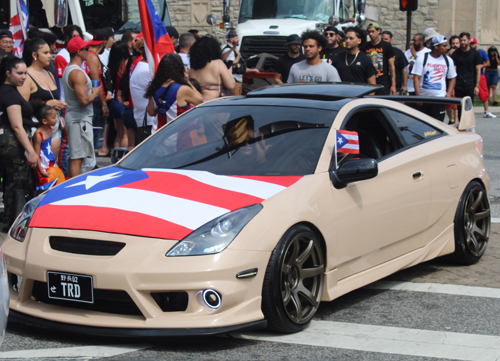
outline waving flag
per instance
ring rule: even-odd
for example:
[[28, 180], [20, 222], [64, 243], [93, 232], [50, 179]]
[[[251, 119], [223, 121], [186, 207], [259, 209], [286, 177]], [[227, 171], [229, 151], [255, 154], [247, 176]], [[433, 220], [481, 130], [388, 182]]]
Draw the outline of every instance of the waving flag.
[[358, 154], [360, 153], [359, 142], [359, 137], [357, 132], [351, 131], [340, 130], [336, 130], [336, 152], [343, 153]]
[[13, 54], [21, 58], [23, 49], [24, 42], [27, 38], [27, 33], [29, 25], [29, 15], [27, 7], [23, 0], [16, 0], [17, 14], [10, 19], [10, 30], [13, 34], [14, 48]]
[[138, 0], [139, 10], [146, 55], [147, 57], [151, 75], [154, 76], [160, 60], [167, 54], [175, 51], [170, 37], [151, 0]]
[[203, 171], [162, 169], [151, 169], [131, 170], [114, 167], [108, 167], [73, 178], [49, 191], [44, 197], [30, 222], [30, 227], [73, 229], [88, 230], [176, 240], [182, 239], [196, 229], [213, 219], [231, 211], [247, 206], [257, 204], [287, 188], [299, 180], [300, 176], [264, 176], [260, 177], [244, 176], [222, 176]]

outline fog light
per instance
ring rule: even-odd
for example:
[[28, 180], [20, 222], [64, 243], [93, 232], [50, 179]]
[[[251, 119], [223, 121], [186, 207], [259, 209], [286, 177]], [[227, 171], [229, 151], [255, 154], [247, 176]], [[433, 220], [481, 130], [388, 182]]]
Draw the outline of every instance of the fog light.
[[203, 291], [203, 295], [202, 296], [203, 300], [207, 306], [213, 309], [218, 309], [221, 305], [221, 297], [219, 293], [214, 290], [210, 289], [207, 289]]

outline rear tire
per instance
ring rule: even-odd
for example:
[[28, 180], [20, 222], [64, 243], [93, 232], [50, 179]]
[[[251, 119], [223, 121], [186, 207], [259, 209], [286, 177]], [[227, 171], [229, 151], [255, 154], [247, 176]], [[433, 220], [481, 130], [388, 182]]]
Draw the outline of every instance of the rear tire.
[[481, 183], [477, 181], [472, 181], [467, 186], [459, 202], [454, 222], [455, 244], [455, 252], [450, 255], [450, 259], [455, 263], [463, 265], [469, 265], [477, 263], [485, 252], [489, 238], [491, 222], [490, 215], [490, 206], [486, 191]]
[[283, 236], [271, 255], [264, 279], [262, 309], [268, 323], [268, 328], [274, 331], [282, 333], [293, 333], [304, 329], [313, 317], [319, 306], [323, 291], [324, 275], [324, 258], [321, 243], [315, 233], [309, 228], [303, 225], [296, 225], [289, 229]]

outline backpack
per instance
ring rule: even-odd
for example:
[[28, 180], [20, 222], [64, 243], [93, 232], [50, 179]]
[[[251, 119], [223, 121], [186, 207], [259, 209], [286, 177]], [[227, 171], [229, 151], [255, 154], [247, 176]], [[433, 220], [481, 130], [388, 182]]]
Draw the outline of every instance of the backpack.
[[[245, 74], [246, 72], [246, 65], [244, 59], [240, 57], [240, 60], [236, 64], [232, 62], [225, 62], [228, 68], [232, 67], [232, 73], [235, 74]], [[233, 53], [234, 51], [234, 50], [231, 46], [227, 45], [223, 49], [221, 53], [224, 53], [224, 50], [228, 49], [232, 49]]]
[[102, 73], [102, 79], [104, 90], [107, 92], [113, 92], [114, 88], [113, 87], [113, 82], [111, 70], [100, 61], [100, 58], [99, 60], [101, 65]]

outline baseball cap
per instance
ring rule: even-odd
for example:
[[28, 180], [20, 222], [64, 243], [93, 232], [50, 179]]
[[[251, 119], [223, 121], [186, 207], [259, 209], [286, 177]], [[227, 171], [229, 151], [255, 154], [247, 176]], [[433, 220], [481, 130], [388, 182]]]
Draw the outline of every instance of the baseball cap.
[[234, 37], [237, 37], [238, 35], [236, 31], [234, 30], [230, 30], [226, 35], [226, 40], [228, 40]]
[[471, 45], [472, 43], [476, 43], [477, 45], [477, 39], [475, 38], [471, 38], [470, 41]]
[[141, 32], [139, 33], [138, 33], [135, 39], [136, 42], [141, 40], [143, 37], [143, 33]]
[[438, 35], [437, 31], [433, 28], [428, 28], [426, 29], [425, 29], [423, 34], [424, 36], [424, 41], [426, 42], [431, 39], [435, 36]]
[[89, 45], [98, 45], [102, 43], [108, 39], [108, 31], [105, 29], [96, 29], [95, 32], [94, 30], [93, 39], [89, 41]]
[[80, 36], [77, 36], [73, 38], [68, 42], [67, 49], [70, 54], [73, 54], [85, 47], [89, 46], [89, 42], [85, 42]]
[[11, 31], [6, 29], [2, 29], [1, 31], [0, 29], [0, 39], [3, 38], [9, 38], [13, 39], [13, 36]]
[[294, 44], [302, 44], [302, 42], [300, 38], [297, 34], [290, 34], [286, 39], [285, 47], [286, 46]]
[[376, 22], [371, 22], [367, 25], [367, 29], [372, 28], [372, 27], [376, 29], [380, 29], [380, 27], [378, 23]]
[[437, 46], [442, 44], [447, 43], [447, 38], [440, 34], [438, 34], [434, 36], [431, 41], [431, 48], [435, 46]]
[[336, 33], [334, 34], [339, 34], [339, 30], [334, 26], [329, 26], [323, 31], [327, 32], [325, 31], [332, 31]]
[[109, 38], [114, 37], [115, 33], [114, 29], [111, 27], [107, 27], [103, 29], [106, 31], [108, 39]]

